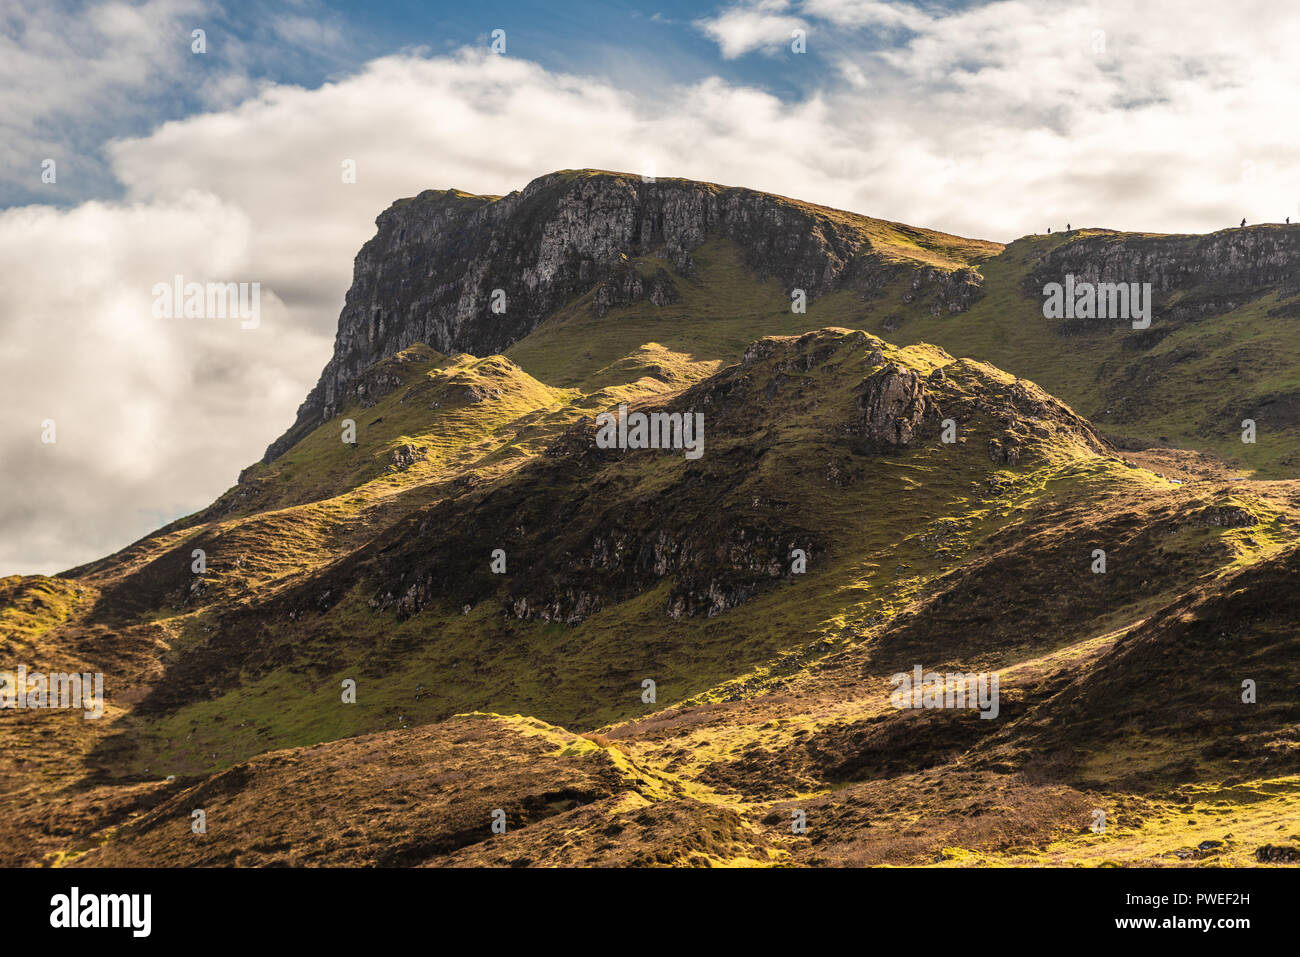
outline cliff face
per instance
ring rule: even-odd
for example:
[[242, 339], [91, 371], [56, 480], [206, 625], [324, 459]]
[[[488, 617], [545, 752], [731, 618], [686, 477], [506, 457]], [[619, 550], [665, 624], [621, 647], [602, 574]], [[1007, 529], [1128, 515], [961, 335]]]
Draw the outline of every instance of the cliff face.
[[[456, 190], [431, 191], [396, 202], [377, 218], [377, 233], [359, 252], [338, 327], [334, 352], [290, 429], [267, 449], [263, 462], [274, 460], [354, 397], [369, 400], [374, 386], [362, 376], [367, 368], [419, 342], [443, 353], [483, 356], [503, 351], [527, 335], [565, 304], [587, 295], [594, 316], [639, 300], [664, 308], [680, 301], [682, 288], [697, 274], [692, 253], [710, 239], [730, 240], [759, 280], [776, 279], [785, 290], [803, 289], [810, 301], [846, 289], [865, 300], [894, 295], [902, 308], [942, 317], [968, 311], [982, 295], [983, 278], [973, 267], [1002, 252], [1002, 246], [883, 221], [751, 190], [677, 179], [646, 182], [634, 175], [584, 170], [548, 174], [506, 197], [473, 196]], [[1263, 225], [1200, 236], [1164, 236], [1084, 230], [1024, 261], [1024, 294], [1041, 302], [1041, 288], [1070, 274], [1083, 281], [1152, 283], [1157, 318], [1174, 321], [1129, 339], [1134, 346], [1155, 345], [1178, 322], [1229, 312], [1265, 292], [1277, 291], [1279, 301], [1300, 293], [1300, 229]], [[1115, 323], [1074, 319], [1056, 328], [1062, 336], [1109, 330]]]
[[[1073, 274], [1078, 281], [1097, 282], [1150, 283], [1157, 298], [1156, 311], [1175, 321], [1225, 313], [1264, 293], [1276, 289], [1279, 300], [1300, 294], [1300, 230], [1274, 225], [1225, 230], [1205, 235], [1150, 236], [1110, 233], [1086, 234], [1045, 254], [1026, 278], [1026, 292], [1037, 297], [1046, 283], [1061, 282], [1066, 274]], [[1170, 300], [1173, 293], [1180, 293], [1176, 303]]]
[[[272, 461], [323, 420], [335, 414], [366, 367], [420, 341], [441, 352], [486, 355], [502, 351], [532, 331], [558, 307], [592, 290], [595, 313], [641, 298], [662, 306], [678, 299], [673, 276], [690, 278], [695, 268], [690, 254], [708, 239], [723, 238], [738, 243], [746, 264], [762, 279], [776, 277], [787, 289], [804, 289], [810, 299], [847, 287], [870, 299], [905, 274], [911, 275], [911, 299], [922, 298], [936, 314], [963, 311], [979, 294], [980, 276], [960, 259], [964, 251], [987, 257], [1001, 247], [862, 217], [746, 189], [682, 180], [644, 181], [632, 175], [591, 171], [569, 171], [542, 176], [521, 191], [499, 198], [468, 195], [455, 190], [431, 191], [395, 203], [377, 218], [378, 232], [360, 251], [340, 319], [333, 356], [300, 410], [293, 428], [268, 448], [264, 461]], [[653, 253], [673, 267], [643, 279], [626, 259]]]

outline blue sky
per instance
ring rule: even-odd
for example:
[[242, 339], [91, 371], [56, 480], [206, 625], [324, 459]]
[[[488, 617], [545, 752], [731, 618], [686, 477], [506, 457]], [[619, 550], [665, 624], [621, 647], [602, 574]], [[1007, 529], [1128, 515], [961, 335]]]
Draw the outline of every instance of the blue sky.
[[[1002, 242], [1067, 223], [1131, 230], [1206, 232], [1234, 224], [1300, 218], [1300, 142], [1291, 119], [1300, 77], [1300, 9], [1267, 1], [999, 0], [952, 4], [892, 0], [729, 0], [716, 4], [607, 2], [551, 4], [192, 0], [9, 0], [0, 14], [0, 488], [0, 573], [54, 571], [98, 557], [217, 497], [289, 422], [329, 355], [354, 256], [388, 204], [431, 187], [503, 195], [556, 168], [595, 167], [748, 186], [888, 219]], [[150, 316], [150, 288], [178, 274], [201, 280], [261, 282], [263, 322], [255, 332], [223, 324], [163, 323]], [[59, 422], [57, 446], [39, 443], [44, 420]], [[207, 51], [192, 53], [191, 30], [206, 30]], [[489, 46], [495, 28], [507, 31], [504, 55]], [[791, 50], [792, 30], [805, 33], [806, 52]], [[358, 170], [355, 184], [340, 177], [346, 163]], [[41, 181], [48, 160], [58, 175]]]
[[[197, 57], [165, 87], [135, 95], [111, 112], [55, 114], [46, 118], [69, 151], [68, 172], [86, 173], [83, 181], [52, 195], [30, 176], [10, 175], [0, 182], [0, 207], [46, 201], [64, 205], [92, 197], [118, 197], [124, 191], [102, 164], [98, 147], [108, 138], [142, 135], [161, 123], [208, 110], [213, 103], [205, 88], [233, 71], [254, 80], [312, 87], [350, 75], [378, 56], [407, 50], [434, 55], [489, 43], [492, 29], [506, 29], [508, 54], [533, 61], [551, 71], [604, 77], [631, 89], [697, 81], [716, 74], [736, 83], [757, 85], [790, 100], [807, 87], [820, 59], [815, 46], [806, 60], [785, 59], [808, 69], [775, 69], [766, 55], [724, 59], [716, 45], [695, 23], [712, 10], [697, 3], [517, 3], [486, 0], [472, 4], [401, 2], [313, 2], [297, 4], [236, 0], [189, 17], [207, 33], [207, 56]], [[297, 35], [293, 25], [308, 18], [318, 24], [320, 36], [312, 38]], [[188, 31], [175, 30], [174, 42], [179, 49], [190, 46]], [[86, 8], [86, 3], [63, 3], [69, 17]]]
[[[736, 5], [729, 4], [609, 2], [525, 3], [491, 0], [475, 3], [374, 2], [231, 0], [225, 3], [176, 4], [177, 17], [158, 20], [158, 31], [177, 52], [190, 46], [189, 26], [206, 30], [207, 55], [190, 58], [183, 70], [173, 70], [166, 84], [139, 84], [107, 109], [56, 109], [35, 118], [63, 150], [67, 171], [77, 175], [67, 188], [51, 193], [26, 169], [9, 167], [0, 178], [0, 207], [36, 202], [68, 204], [93, 197], [121, 197], [123, 189], [110, 172], [100, 149], [106, 140], [143, 135], [163, 123], [233, 103], [229, 94], [217, 91], [235, 75], [244, 80], [243, 92], [262, 82], [315, 87], [356, 73], [374, 58], [402, 51], [434, 56], [489, 44], [492, 29], [506, 29], [508, 54], [535, 62], [549, 71], [598, 77], [622, 89], [646, 92], [718, 77], [734, 85], [756, 87], [792, 103], [824, 86], [833, 69], [825, 55], [850, 39], [857, 51], [897, 48], [913, 34], [909, 29], [868, 25], [822, 34], [798, 56], [781, 45], [727, 56], [705, 25]], [[104, 3], [52, 1], [33, 25], [15, 16], [5, 40], [24, 47], [41, 24], [67, 23]], [[73, 30], [64, 50], [73, 69], [85, 45], [99, 41], [89, 36], [80, 44]], [[926, 9], [955, 11], [971, 4], [930, 3]], [[143, 56], [135, 65], [140, 74], [159, 65]]]

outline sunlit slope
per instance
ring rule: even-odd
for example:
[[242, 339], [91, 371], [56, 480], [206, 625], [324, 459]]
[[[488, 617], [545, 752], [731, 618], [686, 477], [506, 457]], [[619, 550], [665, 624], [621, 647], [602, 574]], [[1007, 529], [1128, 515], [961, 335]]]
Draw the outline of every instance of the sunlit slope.
[[[830, 330], [754, 344], [742, 361], [688, 389], [633, 400], [632, 409], [707, 410], [706, 454], [694, 462], [678, 451], [597, 451], [591, 421], [571, 427], [534, 460], [422, 506], [364, 547], [270, 597], [199, 613], [185, 626], [197, 637], [142, 706], [117, 761], [131, 767], [169, 765], [194, 774], [264, 750], [414, 724], [466, 710], [528, 713], [560, 724], [590, 727], [637, 714], [643, 679], [655, 680], [660, 702], [721, 700], [769, 689], [822, 657], [873, 636], [880, 669], [890, 669], [909, 647], [950, 662], [1009, 662], [1027, 645], [1036, 654], [1138, 618], [1219, 570], [1266, 555], [1272, 540], [1290, 533], [1284, 504], [1257, 501], [1254, 539], [1204, 518], [1233, 500], [1220, 489], [1178, 486], [1115, 459], [1087, 423], [1030, 383], [929, 347], [898, 350], [861, 333]], [[897, 416], [869, 399], [886, 381], [911, 388], [922, 406], [913, 439], [895, 445], [874, 431]], [[338, 707], [338, 688], [351, 676], [366, 689], [355, 707]], [[1088, 570], [1098, 544], [1114, 554], [1109, 579]], [[505, 552], [506, 573], [492, 573], [492, 553]], [[955, 443], [941, 440], [945, 419], [956, 425]], [[793, 572], [795, 548], [807, 555], [806, 570]]]
[[[170, 793], [165, 803], [121, 828], [100, 834], [87, 851], [63, 861], [76, 866], [151, 866], [163, 859], [182, 866], [420, 866], [474, 863], [483, 852], [500, 854], [500, 864], [738, 865], [768, 863], [778, 858], [761, 834], [734, 810], [707, 799], [707, 792], [654, 769], [641, 767], [618, 749], [527, 717], [471, 714], [408, 731], [366, 736], [306, 749], [272, 752], [216, 777], [195, 789]], [[196, 839], [184, 820], [195, 801], [207, 810], [213, 829]], [[348, 808], [364, 809], [353, 824], [340, 829], [333, 814]], [[494, 811], [505, 833], [491, 841]], [[235, 829], [243, 836], [237, 843], [226, 837]]]
[[[1141, 332], [1122, 319], [1086, 322], [1044, 319], [1042, 311], [1044, 281], [1061, 282], [1075, 260], [1067, 258], [1055, 269], [1047, 269], [1051, 252], [1081, 242], [1106, 242], [1118, 248], [1112, 257], [1132, 256], [1132, 280], [1160, 280], [1158, 268], [1141, 269], [1140, 253], [1127, 250], [1152, 240], [1140, 235], [1078, 230], [1069, 236], [1025, 237], [980, 266], [984, 295], [960, 315], [938, 316], [897, 303], [879, 307], [864, 321], [846, 322], [845, 314], [862, 314], [858, 304], [826, 300], [811, 307], [810, 316], [824, 308], [824, 320], [864, 328], [896, 342], [935, 342], [954, 354], [975, 356], [1037, 382], [1072, 405], [1110, 438], [1131, 448], [1167, 445], [1215, 452], [1269, 477], [1294, 477], [1300, 464], [1300, 274], [1291, 269], [1292, 279], [1265, 277], [1252, 284], [1248, 276], [1232, 284], [1208, 282], [1157, 292], [1151, 328]], [[1257, 422], [1255, 443], [1241, 442], [1245, 418]], [[1258, 227], [1245, 233], [1278, 234], [1282, 228]], [[1175, 238], [1190, 248], [1197, 237]]]
[[[1285, 864], [1295, 834], [1297, 639], [1291, 602], [1300, 502], [1296, 480], [1297, 308], [1280, 231], [1176, 238], [1086, 230], [998, 247], [809, 206], [833, 230], [855, 230], [872, 263], [903, 265], [793, 309], [789, 285], [753, 269], [754, 247], [713, 236], [692, 251], [688, 271], [653, 253], [622, 262], [648, 286], [669, 280], [674, 294], [619, 303], [597, 284], [566, 301], [503, 355], [447, 355], [414, 343], [364, 370], [333, 411], [206, 509], [62, 578], [17, 577], [0, 581], [0, 651], [37, 667], [104, 671], [111, 691], [107, 721], [31, 711], [4, 716], [0, 786], [11, 863], [680, 864]], [[1152, 330], [1043, 320], [1038, 286], [1055, 270], [1125, 262], [1144, 256], [1162, 283]], [[916, 666], [1001, 674], [1000, 716], [891, 707], [889, 676]], [[704, 413], [704, 452], [598, 449], [593, 416], [623, 403], [635, 412]], [[252, 840], [190, 843], [184, 809], [198, 798]], [[1213, 279], [1222, 243], [1277, 247], [1238, 278]], [[383, 801], [365, 797], [388, 768], [419, 767], [428, 779]], [[1200, 456], [1138, 454], [1149, 443], [1207, 450], [1258, 474], [1240, 481]], [[483, 813], [507, 804], [511, 835], [493, 839]], [[933, 295], [950, 277], [964, 284], [960, 301]], [[809, 835], [790, 834], [791, 811], [808, 812]], [[1258, 442], [1240, 443], [1241, 418], [1258, 421]], [[1099, 807], [1115, 826], [1103, 835], [1088, 830]], [[317, 826], [326, 816], [348, 830], [338, 842]], [[1259, 685], [1256, 706], [1240, 701], [1244, 679]], [[467, 780], [460, 750], [482, 749]], [[1157, 461], [1185, 485], [1136, 466]], [[488, 808], [474, 781], [503, 796]], [[476, 209], [492, 198], [456, 197]]]
[[[1261, 709], [1266, 722], [1178, 729], [1215, 671], [1199, 667], [1181, 678], [1179, 695], [1158, 698], [1142, 719], [1168, 755], [1139, 781], [1109, 769], [1118, 741], [1108, 732], [1110, 690], [1081, 706], [1101, 730], [1097, 745], [1056, 716], [1134, 676], [1125, 663], [1147, 620], [1177, 620], [1181, 607], [1279, 561], [1294, 537], [1300, 496], [1293, 482], [1176, 484], [1124, 463], [1087, 422], [1032, 383], [930, 346], [899, 349], [861, 332], [829, 330], [750, 343], [738, 362], [704, 376], [668, 373], [589, 393], [528, 384], [537, 382], [502, 358], [455, 360], [457, 375], [488, 369], [471, 380], [445, 379], [448, 359], [430, 365], [367, 409], [372, 452], [305, 447], [362, 480], [355, 490], [294, 506], [225, 517], [227, 535], [259, 535], [299, 510], [392, 502], [388, 523], [321, 552], [273, 588], [230, 590], [257, 569], [246, 561], [170, 617], [165, 603], [130, 629], [151, 640], [129, 674], [98, 658], [135, 692], [92, 735], [49, 767], [75, 786], [45, 811], [70, 823], [31, 846], [48, 863], [363, 863], [366, 849], [387, 842], [400, 849], [388, 863], [601, 863], [747, 864], [1087, 862], [1185, 863], [1178, 855], [1192, 831], [1170, 827], [1168, 789], [1197, 787], [1206, 802], [1228, 775], [1262, 783], [1260, 759], [1289, 755], [1286, 705]], [[408, 799], [382, 812], [324, 776], [301, 779], [316, 806], [351, 822], [355, 841], [315, 843], [293, 815], [274, 811], [285, 783], [262, 769], [297, 765], [298, 757], [257, 758], [275, 750], [385, 733], [394, 755], [435, 734], [410, 760], [453, 773], [437, 723], [469, 710], [527, 714], [574, 731], [606, 727], [600, 741], [576, 745], [575, 785], [529, 784], [495, 733], [481, 740], [516, 834], [494, 843], [456, 777], [439, 784], [438, 812], [415, 821]], [[11, 582], [7, 617], [28, 636], [24, 654], [53, 661], [61, 651], [107, 631], [93, 620], [103, 597], [92, 586]], [[970, 713], [901, 713], [888, 705], [888, 676], [915, 663], [936, 668], [997, 669], [1004, 675], [1002, 714], [996, 723]], [[436, 415], [472, 409], [499, 432], [472, 452], [472, 481], [454, 484], [465, 443], [431, 456], [451, 472], [386, 469], [367, 479], [385, 451], [432, 434], [404, 427], [405, 406], [435, 383]], [[591, 414], [621, 400], [637, 411], [706, 411], [706, 455], [595, 448]], [[177, 809], [199, 798], [260, 837], [182, 846]], [[575, 422], [562, 412], [532, 433], [509, 407], [498, 414], [478, 407], [511, 403], [513, 387], [583, 411]], [[1234, 740], [1259, 740], [1254, 763], [1221, 762], [1208, 778], [1177, 754], [1184, 740], [1231, 750]], [[582, 767], [630, 760], [649, 784], [591, 786]], [[1099, 805], [1124, 822], [1127, 845], [1099, 849], [1086, 824]], [[270, 472], [261, 489], [273, 504], [304, 493], [291, 452], [283, 472]], [[1270, 687], [1290, 674], [1286, 628], [1259, 673]], [[811, 813], [814, 840], [795, 841], [787, 826], [791, 802]], [[43, 728], [29, 713], [6, 733], [30, 749]], [[575, 839], [594, 820], [628, 835], [619, 842]], [[1248, 808], [1247, 834], [1278, 818], [1274, 802]], [[506, 384], [475, 402], [449, 402], [446, 390]], [[953, 825], [996, 793], [1005, 814]], [[1260, 845], [1235, 840], [1224, 852], [1248, 860]], [[507, 552], [507, 573], [490, 572], [491, 550]], [[1092, 571], [1093, 548], [1108, 549], [1110, 566]], [[925, 798], [899, 804], [898, 788], [921, 788]], [[357, 704], [340, 698], [345, 678], [357, 682]], [[348, 407], [320, 433], [341, 433]], [[403, 427], [380, 441], [377, 428], [390, 421]], [[189, 541], [171, 544], [186, 569]], [[656, 701], [642, 699], [646, 679], [656, 682]], [[1259, 641], [1263, 621], [1238, 630]]]
[[[1295, 475], [1300, 436], [1300, 286], [1291, 281], [1264, 282], [1215, 296], [1216, 284], [1154, 293], [1152, 328], [1142, 331], [1121, 320], [1075, 322], [1043, 318], [1042, 280], [1062, 281], [1063, 275], [1043, 272], [1049, 253], [1073, 243], [1101, 238], [1121, 246], [1145, 240], [1142, 235], [1086, 230], [1063, 236], [1026, 237], [976, 264], [981, 289], [964, 312], [939, 311], [904, 278], [885, 284], [868, 297], [848, 289], [810, 300], [805, 314], [792, 311], [790, 293], [775, 279], [757, 283], [734, 244], [715, 240], [696, 250], [696, 275], [674, 278], [681, 302], [659, 306], [640, 301], [599, 316], [588, 295], [569, 304], [507, 353], [525, 369], [549, 385], [578, 386], [601, 381], [602, 370], [645, 347], [652, 351], [636, 360], [645, 374], [687, 378], [734, 360], [747, 342], [760, 335], [787, 335], [827, 326], [860, 328], [899, 344], [935, 343], [953, 355], [974, 357], [1036, 382], [1077, 409], [1111, 439], [1132, 450], [1164, 445], [1211, 452], [1270, 478]], [[1241, 441], [1246, 418], [1257, 423], [1254, 443]], [[647, 258], [633, 264], [647, 271], [665, 266]]]
[[[70, 573], [103, 589], [99, 613], [122, 617], [197, 609], [220, 601], [252, 600], [365, 544], [381, 528], [423, 504], [449, 494], [457, 483], [486, 480], [540, 451], [548, 439], [569, 423], [582, 401], [577, 392], [546, 388], [503, 357], [444, 357], [422, 347], [414, 347], [370, 369], [355, 397], [334, 420], [309, 434], [287, 454], [269, 465], [259, 463], [246, 470], [238, 484], [205, 510], [151, 535], [120, 553]], [[204, 572], [195, 573], [195, 550], [203, 551]]]

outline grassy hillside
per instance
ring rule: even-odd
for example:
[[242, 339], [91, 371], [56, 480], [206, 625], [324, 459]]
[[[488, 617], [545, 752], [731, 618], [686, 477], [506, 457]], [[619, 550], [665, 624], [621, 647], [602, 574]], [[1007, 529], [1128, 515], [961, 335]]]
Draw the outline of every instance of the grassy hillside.
[[[904, 276], [874, 294], [834, 293], [793, 314], [787, 289], [749, 273], [735, 245], [714, 239], [693, 252], [694, 274], [673, 276], [679, 302], [595, 308], [595, 291], [572, 300], [503, 356], [445, 355], [417, 344], [369, 368], [338, 411], [270, 464], [254, 464], [219, 501], [114, 555], [61, 576], [0, 581], [0, 648], [8, 661], [105, 673], [111, 708], [101, 723], [63, 712], [7, 714], [0, 795], [7, 864], [921, 864], [925, 865], [1286, 863], [1300, 858], [1295, 689], [1300, 678], [1292, 609], [1277, 598], [1294, 583], [1300, 482], [1292, 478], [1299, 424], [1282, 414], [1299, 388], [1300, 360], [1276, 291], [1137, 341], [1120, 329], [1072, 330], [1045, 320], [1025, 282], [1048, 253], [1101, 232], [1029, 238], [1001, 248], [856, 217], [876, 251], [945, 271], [979, 267], [983, 293], [966, 312], [937, 314]], [[916, 666], [1000, 674], [1001, 715], [895, 709], [889, 677]], [[623, 402], [635, 411], [704, 412], [706, 452], [598, 450], [593, 416]], [[210, 835], [189, 840], [188, 808], [210, 809]], [[1241, 677], [1259, 682], [1260, 705], [1238, 710]], [[1243, 447], [1233, 430], [1253, 410], [1260, 442]], [[627, 264], [649, 277], [670, 265], [651, 255]], [[487, 815], [504, 808], [510, 831], [493, 838]], [[1098, 807], [1115, 825], [1103, 835], [1087, 829]], [[793, 810], [808, 814], [808, 835], [790, 833]], [[495, 548], [508, 556], [504, 575], [489, 566]], [[341, 701], [344, 681], [356, 681], [356, 704]]]

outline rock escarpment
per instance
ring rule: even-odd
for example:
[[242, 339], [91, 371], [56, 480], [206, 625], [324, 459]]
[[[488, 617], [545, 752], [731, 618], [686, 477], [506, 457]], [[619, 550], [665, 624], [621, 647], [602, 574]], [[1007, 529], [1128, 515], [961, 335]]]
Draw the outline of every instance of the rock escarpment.
[[[691, 252], [711, 238], [737, 243], [745, 263], [761, 279], [775, 278], [787, 289], [802, 289], [812, 299], [847, 287], [871, 299], [900, 279], [910, 278], [905, 299], [929, 304], [935, 314], [964, 311], [980, 292], [980, 274], [947, 255], [957, 247], [991, 255], [1002, 247], [885, 222], [746, 189], [673, 179], [646, 182], [637, 176], [587, 170], [552, 173], [505, 197], [473, 196], [456, 190], [430, 191], [396, 202], [377, 218], [378, 232], [360, 251], [338, 325], [334, 353], [289, 431], [269, 447], [263, 461], [272, 461], [341, 407], [367, 367], [418, 342], [450, 355], [463, 352], [481, 356], [503, 351], [573, 298], [593, 292], [592, 312], [601, 317], [612, 307], [643, 299], [661, 307], [679, 301], [678, 282], [696, 274]], [[643, 277], [627, 260], [651, 254], [671, 265]]]
[[1068, 273], [1078, 282], [1149, 283], [1156, 298], [1155, 312], [1174, 321], [1223, 314], [1266, 292], [1275, 292], [1280, 301], [1300, 294], [1300, 229], [1273, 225], [1222, 230], [1213, 234], [1160, 236], [1103, 232], [1085, 234], [1046, 253], [1035, 265], [1025, 281], [1025, 292], [1034, 297], [1040, 296], [1045, 283], [1060, 283]]

